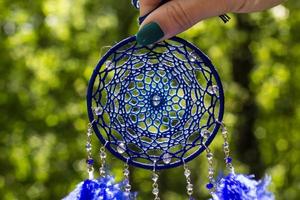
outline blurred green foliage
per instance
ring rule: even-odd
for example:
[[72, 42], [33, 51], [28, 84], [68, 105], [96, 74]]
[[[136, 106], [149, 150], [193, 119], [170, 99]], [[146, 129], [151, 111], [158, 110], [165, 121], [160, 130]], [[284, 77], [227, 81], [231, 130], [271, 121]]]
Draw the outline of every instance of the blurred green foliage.
[[[85, 0], [32, 0], [28, 1], [16, 0], [0, 0], [0, 7], [0, 144], [0, 199], [8, 200], [17, 199], [60, 199], [73, 189], [77, 183], [87, 177], [85, 169], [85, 132], [88, 121], [85, 104], [85, 95], [88, 81], [94, 66], [100, 57], [101, 49], [135, 33], [138, 27], [136, 19], [138, 15], [137, 11], [126, 1], [103, 0], [99, 1]], [[230, 129], [234, 162], [238, 172], [253, 173], [260, 179], [266, 172], [274, 178], [270, 188], [276, 195], [277, 199], [296, 200], [300, 198], [300, 78], [300, 1], [289, 1], [284, 4], [264, 12], [251, 14], [231, 15], [233, 19], [225, 26], [216, 18], [203, 21], [181, 35], [186, 39], [192, 41], [211, 57], [217, 67], [224, 85], [226, 100], [226, 111], [224, 120]], [[187, 198], [185, 194], [185, 179], [181, 167], [161, 172], [160, 186], [162, 199], [182, 200]], [[191, 163], [196, 199], [208, 199], [208, 194], [205, 189], [207, 169], [205, 157], [201, 156]], [[139, 191], [139, 199], [152, 199], [150, 172], [140, 169], [132, 169], [132, 182], [135, 190]], [[222, 163], [221, 136], [218, 136], [212, 145], [216, 155], [216, 170], [221, 172], [224, 167]], [[122, 177], [122, 162], [110, 156], [109, 160], [111, 171], [119, 181]], [[94, 136], [94, 154], [96, 157], [100, 145]]]

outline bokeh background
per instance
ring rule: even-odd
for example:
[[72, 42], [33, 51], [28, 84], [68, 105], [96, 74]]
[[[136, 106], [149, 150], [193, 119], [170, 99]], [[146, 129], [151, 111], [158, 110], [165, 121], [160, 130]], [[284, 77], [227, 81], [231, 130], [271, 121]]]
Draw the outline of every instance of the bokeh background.
[[[86, 129], [88, 121], [86, 110], [85, 97], [88, 81], [93, 69], [100, 57], [102, 47], [113, 45], [118, 41], [136, 33], [138, 12], [130, 4], [129, 0], [12, 0], [0, 0], [0, 171], [0, 199], [8, 200], [19, 199], [60, 199], [74, 189], [75, 185], [87, 177], [85, 161], [85, 149]], [[226, 110], [224, 120], [230, 131], [230, 137], [234, 163], [238, 172], [255, 175], [260, 179], [266, 173], [272, 176], [273, 181], [270, 188], [279, 200], [300, 200], [300, 41], [300, 1], [290, 0], [279, 6], [264, 12], [251, 14], [230, 14], [232, 20], [225, 26], [218, 17], [203, 21], [181, 35], [198, 46], [213, 60], [223, 81], [226, 99]], [[182, 200], [187, 198], [185, 190], [185, 180], [182, 167], [160, 172], [160, 187], [162, 199]], [[207, 181], [207, 163], [203, 155], [190, 163], [196, 199], [208, 199], [208, 193], [205, 188]], [[131, 178], [134, 190], [139, 191], [139, 199], [152, 199], [150, 171], [132, 168]], [[224, 168], [221, 147], [222, 138], [219, 134], [211, 146], [216, 155], [215, 169], [221, 173]], [[109, 168], [118, 180], [122, 180], [122, 162], [109, 155]], [[93, 137], [95, 158], [98, 154], [99, 144], [97, 138]], [[95, 166], [99, 166], [99, 158]]]

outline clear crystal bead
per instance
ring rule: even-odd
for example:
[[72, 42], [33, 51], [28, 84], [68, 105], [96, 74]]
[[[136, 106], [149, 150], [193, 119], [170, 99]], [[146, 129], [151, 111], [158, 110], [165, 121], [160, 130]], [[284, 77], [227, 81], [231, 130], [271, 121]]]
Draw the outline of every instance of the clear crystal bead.
[[224, 142], [224, 148], [228, 148], [229, 147], [229, 143], [228, 142]]
[[96, 115], [98, 116], [102, 114], [103, 112], [103, 108], [101, 107], [96, 107], [94, 110]]
[[126, 186], [125, 184], [125, 189], [126, 191], [130, 191], [131, 189], [131, 185], [127, 184]]
[[216, 94], [218, 92], [219, 88], [217, 85], [212, 85], [214, 86], [208, 86], [207, 90], [208, 92], [208, 93], [212, 94]]
[[191, 195], [193, 192], [193, 185], [190, 183], [189, 183], [186, 188], [187, 190], [188, 195]]
[[222, 129], [222, 134], [225, 135], [229, 134], [228, 133], [227, 129], [225, 128]]
[[91, 180], [95, 179], [94, 178], [93, 170], [88, 170], [89, 179]]
[[171, 161], [171, 155], [169, 153], [165, 153], [163, 156], [163, 161], [165, 164], [169, 164]]
[[207, 91], [209, 92], [207, 93], [213, 94], [213, 90], [212, 86], [208, 86]]
[[153, 106], [157, 106], [160, 105], [161, 101], [161, 97], [157, 95], [154, 95], [152, 98], [152, 102]]
[[191, 175], [191, 171], [189, 169], [185, 169], [184, 174], [187, 178], [188, 177]]
[[153, 173], [152, 176], [152, 178], [153, 182], [157, 182], [159, 177], [158, 174]]
[[207, 130], [205, 129], [201, 131], [201, 133], [202, 137], [207, 138], [210, 136], [210, 132]]
[[192, 51], [189, 55], [189, 59], [191, 62], [195, 62], [197, 59], [197, 57], [195, 53], [193, 52]]
[[101, 159], [105, 159], [106, 157], [106, 153], [103, 151], [100, 152], [100, 157]]
[[212, 86], [214, 94], [216, 94], [218, 92], [219, 88], [217, 85], [214, 85]]
[[119, 144], [117, 148], [117, 152], [121, 154], [125, 152], [126, 148], [124, 143], [123, 142]]
[[105, 170], [102, 168], [100, 168], [99, 172], [101, 176], [104, 175], [105, 175]]
[[213, 157], [213, 154], [210, 152], [208, 154], [207, 152], [207, 157], [210, 161]]
[[110, 70], [110, 68], [111, 70], [113, 65], [112, 62], [109, 60], [105, 62], [105, 64], [106, 68]]
[[92, 150], [92, 146], [91, 143], [88, 142], [85, 147], [86, 147], [87, 152], [88, 151], [91, 151]]
[[92, 129], [90, 128], [88, 128], [87, 135], [90, 136], [92, 135]]
[[189, 183], [186, 188], [189, 190], [193, 190], [193, 184]]
[[128, 169], [124, 169], [124, 176], [129, 176], [129, 172], [130, 173]]
[[152, 192], [154, 195], [158, 195], [159, 191], [159, 189], [157, 188], [153, 188]]

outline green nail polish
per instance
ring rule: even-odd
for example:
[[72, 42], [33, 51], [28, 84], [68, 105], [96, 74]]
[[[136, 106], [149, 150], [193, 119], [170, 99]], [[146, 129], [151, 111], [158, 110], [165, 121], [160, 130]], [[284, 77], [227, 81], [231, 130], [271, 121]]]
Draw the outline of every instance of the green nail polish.
[[136, 36], [137, 43], [141, 45], [149, 45], [154, 43], [160, 39], [164, 36], [164, 33], [158, 24], [154, 22], [151, 22], [151, 23], [144, 25], [139, 31]]

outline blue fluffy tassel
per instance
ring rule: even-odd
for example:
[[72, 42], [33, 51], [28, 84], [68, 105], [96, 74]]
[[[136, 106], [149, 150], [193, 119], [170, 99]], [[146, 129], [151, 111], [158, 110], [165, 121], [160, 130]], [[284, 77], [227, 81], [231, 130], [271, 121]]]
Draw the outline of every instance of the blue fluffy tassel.
[[107, 176], [104, 178], [102, 178], [94, 180], [86, 180], [78, 184], [75, 190], [70, 193], [67, 197], [63, 198], [63, 200], [132, 200], [136, 198], [136, 193], [131, 193], [129, 194], [125, 192], [121, 189], [124, 184], [125, 183], [114, 183], [114, 178], [111, 176]]
[[218, 184], [217, 184], [215, 193], [212, 195], [214, 200], [274, 200], [274, 195], [266, 189], [269, 184], [271, 179], [267, 176], [262, 180], [258, 181], [254, 180], [254, 176], [247, 176], [239, 174], [229, 174], [229, 175], [221, 179]]

